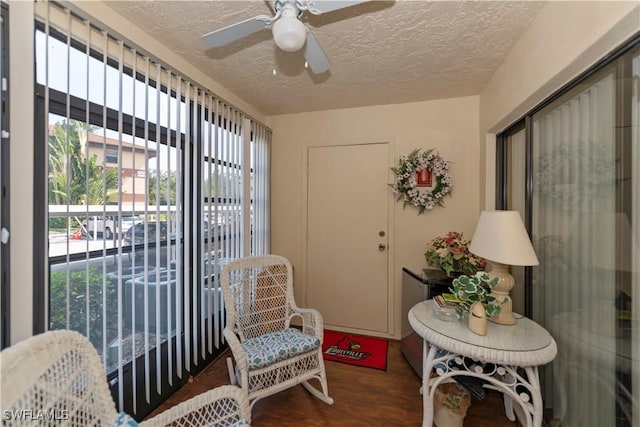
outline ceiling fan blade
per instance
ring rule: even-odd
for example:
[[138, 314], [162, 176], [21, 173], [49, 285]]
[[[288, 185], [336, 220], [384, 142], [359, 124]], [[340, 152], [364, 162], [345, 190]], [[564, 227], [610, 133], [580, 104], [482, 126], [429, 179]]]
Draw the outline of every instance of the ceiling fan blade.
[[352, 6], [361, 3], [371, 0], [307, 0], [307, 10], [313, 14], [319, 14], [329, 12], [340, 9]]
[[272, 22], [272, 18], [265, 15], [261, 15], [239, 22], [203, 35], [202, 38], [205, 43], [214, 47], [220, 47], [257, 32], [270, 27]]
[[327, 71], [330, 67], [330, 63], [314, 35], [309, 31], [307, 31], [304, 56], [312, 71], [316, 74], [320, 74]]

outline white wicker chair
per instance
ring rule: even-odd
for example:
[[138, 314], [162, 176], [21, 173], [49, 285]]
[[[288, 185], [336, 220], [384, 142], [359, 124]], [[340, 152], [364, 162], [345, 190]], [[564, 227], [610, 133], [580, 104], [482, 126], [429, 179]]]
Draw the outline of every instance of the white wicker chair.
[[[34, 336], [4, 350], [0, 354], [0, 382], [2, 390], [0, 398], [4, 425], [66, 425], [70, 426], [113, 425], [119, 416], [109, 390], [104, 370], [95, 348], [85, 337], [74, 331], [58, 330]], [[143, 426], [248, 426], [250, 421], [250, 407], [246, 393], [236, 386], [227, 385], [213, 389], [179, 404], [139, 424]], [[28, 421], [40, 413], [45, 414], [44, 420]], [[26, 416], [23, 411], [33, 411], [26, 414], [27, 420], [17, 418]], [[47, 414], [56, 419], [47, 420]], [[17, 414], [12, 420], [11, 414]]]
[[[248, 394], [251, 407], [260, 399], [301, 383], [311, 394], [328, 404], [333, 404], [333, 399], [329, 396], [322, 352], [323, 326], [322, 318], [318, 310], [298, 308], [294, 300], [293, 289], [292, 268], [288, 259], [274, 255], [265, 255], [237, 259], [226, 265], [221, 272], [221, 280], [226, 312], [226, 323], [224, 335], [229, 345], [236, 363], [234, 368], [231, 358], [227, 360], [232, 384], [239, 384]], [[301, 320], [302, 330], [290, 327], [291, 320], [297, 317]], [[311, 385], [308, 381], [315, 378], [319, 381], [322, 391]]]

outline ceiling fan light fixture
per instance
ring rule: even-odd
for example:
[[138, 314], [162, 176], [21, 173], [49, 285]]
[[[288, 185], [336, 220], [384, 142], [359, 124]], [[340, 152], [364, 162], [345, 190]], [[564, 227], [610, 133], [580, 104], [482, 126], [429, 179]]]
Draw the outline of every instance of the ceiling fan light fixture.
[[299, 50], [304, 46], [306, 39], [306, 26], [294, 16], [292, 17], [282, 15], [272, 26], [272, 30], [275, 43], [281, 49], [288, 52], [293, 52]]
[[274, 15], [259, 15], [213, 31], [202, 36], [204, 42], [213, 47], [218, 48], [227, 45], [240, 39], [270, 28], [272, 32], [275, 43], [279, 49], [289, 52], [299, 51], [304, 48], [305, 68], [309, 67], [314, 74], [326, 73], [330, 67], [330, 63], [314, 34], [300, 19], [306, 12], [317, 15], [349, 7], [361, 3], [374, 0], [268, 0]]

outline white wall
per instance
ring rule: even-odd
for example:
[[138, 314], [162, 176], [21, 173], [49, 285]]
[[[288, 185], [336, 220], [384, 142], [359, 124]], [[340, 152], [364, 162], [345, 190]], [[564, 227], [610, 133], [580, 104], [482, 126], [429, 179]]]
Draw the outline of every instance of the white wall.
[[388, 141], [395, 147], [395, 163], [399, 156], [416, 148], [437, 150], [444, 159], [452, 162], [450, 170], [454, 185], [453, 196], [445, 198], [445, 206], [418, 215], [417, 210], [408, 206], [404, 211], [400, 202], [393, 203], [393, 258], [392, 262], [394, 294], [393, 306], [394, 316], [394, 338], [400, 338], [401, 268], [406, 267], [419, 273], [427, 265], [424, 257], [425, 245], [432, 238], [452, 230], [461, 231], [470, 239], [475, 227], [480, 207], [478, 175], [479, 142], [478, 137], [478, 96], [413, 103], [335, 110], [287, 115], [273, 116], [268, 119], [273, 130], [272, 173], [271, 192], [272, 252], [289, 258], [294, 266], [297, 302], [304, 303], [299, 291], [304, 286], [301, 268], [304, 249], [303, 208], [305, 189], [303, 185], [303, 160], [308, 146], [316, 146]]
[[494, 208], [495, 169], [493, 165], [495, 156], [494, 134], [503, 130], [542, 101], [640, 30], [640, 7], [637, 1], [579, 1], [559, 2], [551, 1], [546, 4], [484, 88], [480, 96], [480, 129], [482, 145], [480, 169], [483, 173], [482, 199], [487, 208]]
[[10, 240], [10, 311], [11, 342], [15, 343], [32, 335], [33, 325], [33, 264], [38, 261], [33, 259], [33, 205], [34, 135], [33, 121], [34, 113], [34, 72], [33, 35], [34, 29], [33, 2], [11, 1], [9, 5], [9, 43], [10, 59], [9, 63], [10, 111]]

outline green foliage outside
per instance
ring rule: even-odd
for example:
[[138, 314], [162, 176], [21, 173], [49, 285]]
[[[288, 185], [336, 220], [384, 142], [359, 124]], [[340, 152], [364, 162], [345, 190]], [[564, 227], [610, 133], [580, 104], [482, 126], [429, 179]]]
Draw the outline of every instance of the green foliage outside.
[[[151, 205], [177, 205], [176, 189], [178, 186], [177, 171], [173, 170], [167, 171], [160, 171], [153, 169], [147, 170], [147, 188], [148, 200]], [[239, 199], [241, 195], [241, 177], [237, 172], [235, 173], [227, 168], [223, 168], [214, 175], [204, 177], [202, 185], [202, 193], [205, 197]]]
[[[102, 348], [103, 332], [103, 315], [106, 315], [106, 331], [115, 331], [117, 327], [117, 287], [107, 278], [103, 293], [103, 275], [93, 266], [87, 271], [73, 271], [69, 273], [69, 283], [67, 287], [67, 271], [57, 271], [51, 272], [49, 297], [50, 329], [69, 329], [77, 331], [87, 336], [98, 349]], [[106, 307], [106, 313], [103, 312], [103, 307]], [[87, 312], [87, 300], [89, 306]]]
[[[158, 174], [158, 170], [151, 170], [148, 172], [147, 191], [148, 196], [151, 204], [166, 205], [176, 206], [176, 189], [177, 175], [176, 171], [164, 171]], [[169, 197], [167, 199], [167, 193], [169, 193]]]
[[240, 175], [229, 173], [225, 171], [219, 171], [218, 173], [210, 178], [206, 177], [203, 183], [203, 194], [207, 197], [224, 197], [235, 198], [240, 197], [238, 193], [242, 187], [241, 184], [241, 179]]
[[67, 231], [67, 218], [63, 218], [51, 217], [49, 219], [49, 233], [66, 233]]

